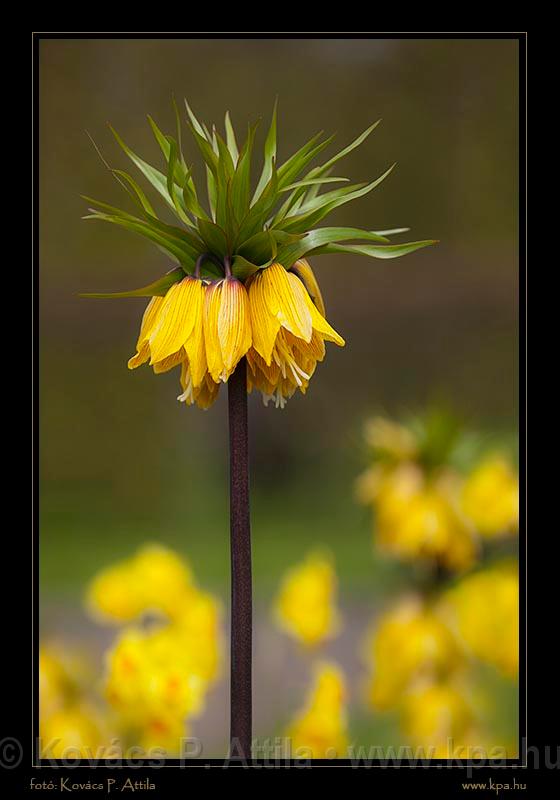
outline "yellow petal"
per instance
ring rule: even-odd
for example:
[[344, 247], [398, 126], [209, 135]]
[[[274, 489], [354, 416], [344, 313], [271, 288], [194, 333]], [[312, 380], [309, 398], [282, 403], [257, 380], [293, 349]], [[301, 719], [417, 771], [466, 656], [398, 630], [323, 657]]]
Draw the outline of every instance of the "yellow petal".
[[312, 332], [312, 322], [307, 303], [309, 297], [301, 281], [294, 275], [288, 273], [280, 264], [276, 263], [264, 270], [263, 279], [265, 283], [265, 299], [270, 313], [277, 317], [282, 326], [298, 337], [310, 342]]
[[299, 259], [290, 269], [301, 279], [311, 298], [317, 308], [323, 317], [326, 317], [326, 311], [325, 306], [319, 285], [311, 268], [306, 259]]
[[158, 322], [149, 339], [152, 364], [165, 358], [181, 349], [190, 335], [193, 328], [199, 295], [200, 280], [188, 276], [171, 287], [166, 295], [158, 317]]
[[149, 360], [150, 356], [150, 351], [148, 343], [143, 343], [140, 347], [137, 353], [132, 357], [128, 360], [127, 365], [129, 369], [134, 369], [141, 365]]
[[144, 312], [142, 319], [140, 332], [136, 347], [138, 351], [141, 349], [143, 343], [147, 341], [155, 325], [158, 318], [158, 314], [164, 302], [165, 297], [157, 296], [153, 296], [149, 302]]
[[151, 333], [158, 320], [158, 315], [165, 298], [158, 296], [153, 296], [149, 302], [143, 314], [139, 336], [136, 345], [137, 353], [128, 362], [128, 368], [133, 369], [148, 361], [150, 357], [150, 349], [148, 344], [148, 340]]
[[215, 383], [207, 373], [205, 378], [198, 390], [195, 393], [195, 401], [198, 407], [206, 411], [215, 401], [218, 395], [220, 384]]
[[167, 372], [180, 364], [187, 358], [186, 353], [184, 348], [181, 348], [180, 350], [164, 359], [153, 364], [153, 370], [155, 374], [159, 374]]
[[[341, 337], [320, 313], [307, 293], [305, 292], [306, 301], [311, 317], [313, 330], [320, 334], [322, 338], [331, 341], [340, 346], [344, 346], [346, 341]], [[294, 280], [299, 280], [296, 276], [292, 276]]]
[[250, 311], [253, 347], [270, 367], [272, 356], [272, 352], [277, 335], [280, 328], [280, 322], [276, 316], [269, 313], [265, 297], [265, 289], [264, 270], [260, 270], [254, 277], [249, 286], [249, 307]]
[[195, 301], [192, 305], [192, 312], [194, 320], [191, 333], [184, 346], [189, 362], [192, 381], [194, 387], [199, 387], [207, 370], [207, 364], [203, 328], [203, 317], [206, 287], [200, 280], [195, 291]]
[[218, 331], [218, 321], [224, 280], [220, 280], [209, 285], [206, 289], [206, 293], [204, 307], [203, 326], [206, 357], [209, 372], [215, 382], [223, 381], [224, 367]]
[[234, 370], [239, 361], [249, 349], [252, 341], [251, 330], [251, 322], [249, 310], [249, 302], [246, 289], [238, 280], [232, 277], [228, 277], [224, 280], [221, 298], [221, 303], [218, 318], [218, 336], [224, 365], [228, 377]]

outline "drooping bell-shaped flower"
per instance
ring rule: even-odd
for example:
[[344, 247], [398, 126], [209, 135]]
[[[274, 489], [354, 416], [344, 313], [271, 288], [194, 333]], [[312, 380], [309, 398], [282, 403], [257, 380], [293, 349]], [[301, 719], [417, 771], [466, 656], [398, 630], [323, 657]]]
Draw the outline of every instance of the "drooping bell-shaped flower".
[[151, 125], [167, 164], [163, 173], [142, 160], [113, 132], [120, 146], [168, 205], [180, 225], [171, 225], [159, 216], [142, 189], [122, 169], [113, 173], [138, 204], [138, 216], [88, 198], [94, 205], [88, 217], [111, 222], [148, 238], [177, 262], [178, 266], [151, 285], [116, 296], [151, 297], [143, 316], [136, 354], [128, 361], [131, 369], [149, 361], [156, 374], [180, 366], [181, 401], [207, 409], [216, 398], [220, 384], [227, 382], [241, 360], [246, 357], [247, 389], [261, 391], [265, 403], [281, 407], [298, 390], [304, 395], [318, 363], [324, 359], [326, 340], [343, 347], [344, 340], [327, 321], [320, 287], [306, 257], [334, 253], [363, 255], [375, 258], [394, 258], [431, 244], [431, 240], [395, 245], [387, 237], [405, 229], [378, 232], [353, 228], [314, 227], [333, 210], [372, 191], [387, 177], [392, 168], [372, 182], [320, 192], [323, 186], [347, 180], [331, 175], [333, 165], [362, 143], [376, 126], [377, 122], [327, 161], [311, 168], [311, 163], [330, 142], [315, 137], [282, 164], [276, 164], [276, 110], [266, 139], [264, 164], [255, 188], [251, 182], [251, 161], [256, 127], [251, 127], [243, 147], [238, 147], [229, 115], [225, 118], [226, 138], [198, 122], [187, 103], [187, 121], [207, 168], [208, 204], [205, 209], [181, 149], [181, 136], [165, 136], [150, 118]]

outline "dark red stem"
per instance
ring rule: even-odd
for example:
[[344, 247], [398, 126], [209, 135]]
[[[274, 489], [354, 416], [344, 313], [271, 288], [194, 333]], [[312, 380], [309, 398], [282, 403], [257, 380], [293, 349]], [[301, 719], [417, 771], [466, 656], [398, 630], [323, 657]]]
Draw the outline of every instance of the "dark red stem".
[[230, 757], [247, 759], [251, 757], [252, 723], [252, 591], [249, 486], [248, 423], [246, 363], [243, 357], [228, 382], [229, 429], [230, 451], [230, 525], [231, 547], [231, 694]]

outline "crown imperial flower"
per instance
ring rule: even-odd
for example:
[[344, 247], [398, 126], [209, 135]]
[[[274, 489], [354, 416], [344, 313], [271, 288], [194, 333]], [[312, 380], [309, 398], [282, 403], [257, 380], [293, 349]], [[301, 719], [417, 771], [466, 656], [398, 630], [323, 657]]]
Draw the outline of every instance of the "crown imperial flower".
[[429, 240], [392, 245], [388, 237], [408, 229], [376, 231], [334, 227], [313, 227], [336, 208], [373, 190], [388, 176], [392, 167], [374, 181], [320, 192], [327, 184], [348, 182], [346, 178], [331, 176], [333, 165], [363, 142], [379, 123], [374, 123], [354, 141], [321, 165], [310, 165], [331, 140], [315, 136], [280, 166], [276, 158], [276, 109], [265, 141], [263, 166], [256, 188], [251, 185], [251, 165], [256, 126], [250, 126], [246, 141], [240, 149], [228, 113], [225, 119], [225, 137], [201, 124], [186, 103], [187, 122], [207, 169], [208, 205], [204, 207], [182, 149], [180, 116], [176, 105], [177, 137], [164, 135], [152, 119], [148, 119], [165, 160], [165, 171], [160, 171], [136, 155], [113, 130], [117, 142], [177, 218], [177, 226], [163, 220], [134, 178], [121, 170], [109, 169], [138, 207], [135, 215], [96, 200], [86, 218], [111, 222], [146, 237], [175, 262], [177, 266], [151, 285], [111, 296], [151, 297], [143, 317], [135, 354], [127, 364], [132, 369], [149, 362], [156, 374], [180, 367], [181, 401], [207, 408], [214, 402], [221, 384], [227, 382], [241, 360], [246, 357], [248, 391], [261, 391], [265, 405], [271, 400], [280, 408], [298, 390], [305, 393], [317, 365], [325, 356], [325, 340], [343, 346], [345, 341], [326, 320], [325, 307], [318, 283], [306, 257], [338, 253], [392, 259], [433, 243]]

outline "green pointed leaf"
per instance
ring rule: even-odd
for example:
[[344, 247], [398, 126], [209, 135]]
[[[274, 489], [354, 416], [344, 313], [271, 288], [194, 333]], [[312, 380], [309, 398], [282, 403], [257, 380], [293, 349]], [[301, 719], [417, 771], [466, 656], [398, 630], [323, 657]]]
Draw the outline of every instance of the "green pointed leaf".
[[185, 97], [184, 103], [185, 101], [186, 110], [192, 125], [200, 136], [206, 137], [207, 133], [203, 127], [199, 122], [193, 112], [189, 105]]
[[260, 269], [260, 267], [238, 254], [234, 258], [232, 265], [232, 271], [234, 276], [240, 280], [244, 281], [249, 277]]
[[228, 254], [228, 243], [226, 233], [220, 226], [213, 222], [206, 220], [198, 219], [198, 227], [202, 238], [208, 251], [212, 252], [217, 256], [223, 258]]
[[329, 169], [337, 162], [362, 144], [371, 133], [380, 123], [382, 119], [379, 119], [368, 128], [346, 147], [344, 148], [336, 154], [324, 164], [315, 169], [321, 172]]
[[282, 192], [287, 192], [299, 188], [314, 185], [318, 185], [319, 188], [324, 183], [347, 182], [350, 180], [345, 177], [331, 177], [329, 178], [325, 177], [323, 178], [317, 178], [298, 181], [287, 186], [281, 189]]
[[374, 233], [355, 228], [341, 227], [326, 227], [310, 231], [296, 241], [282, 245], [279, 249], [278, 255], [280, 263], [288, 268], [297, 260], [314, 251], [318, 248], [327, 244], [345, 241], [362, 240], [388, 243], [389, 240]]
[[384, 236], [388, 236], [395, 235], [410, 231], [410, 227], [403, 227], [401, 228], [397, 228], [386, 230], [380, 231], [376, 231], [379, 235]]
[[193, 252], [186, 242], [180, 242], [162, 232], [156, 230], [148, 224], [142, 221], [135, 221], [130, 219], [108, 214], [96, 212], [92, 209], [94, 212], [90, 218], [97, 219], [119, 225], [130, 231], [143, 236], [173, 254], [178, 260], [180, 264], [190, 271], [194, 265], [195, 259]]
[[218, 176], [219, 159], [217, 155], [214, 151], [213, 147], [207, 139], [205, 135], [201, 135], [195, 127], [191, 124], [190, 128], [194, 139], [199, 149], [208, 168], [212, 173], [216, 180]]
[[[362, 144], [375, 128], [380, 124], [381, 120], [377, 120], [352, 142], [336, 154], [324, 164], [314, 168], [307, 174], [306, 178], [314, 178], [328, 175], [331, 172], [333, 165]], [[310, 189], [305, 198], [305, 202], [310, 202], [317, 194], [318, 186]]]
[[[208, 216], [198, 203], [196, 189], [192, 175], [192, 169], [187, 169], [181, 149], [180, 140], [175, 141], [172, 137], [165, 136], [159, 129], [153, 119], [147, 115], [157, 140], [168, 163], [167, 188], [168, 192], [174, 201], [174, 205], [178, 215], [187, 226], [192, 227], [192, 221], [188, 218], [184, 219], [184, 213], [189, 210], [196, 216]], [[174, 186], [174, 194], [169, 179], [169, 163], [171, 155], [172, 142], [174, 142], [175, 152], [173, 159], [173, 179], [180, 187]], [[180, 138], [180, 121], [178, 117], [178, 110], [175, 103], [175, 109], [177, 116], [177, 131]], [[182, 197], [185, 207], [179, 201], [180, 196], [179, 192], [182, 185]], [[189, 202], [185, 202], [185, 195], [189, 198]]]
[[229, 111], [227, 111], [225, 115], [226, 142], [234, 164], [236, 166], [239, 157], [239, 153], [234, 130], [231, 120]]
[[273, 161], [270, 180], [256, 203], [254, 203], [241, 223], [237, 242], [241, 243], [256, 233], [261, 232], [273, 208], [277, 201], [278, 193], [278, 181], [276, 168]]
[[122, 170], [115, 169], [113, 172], [127, 182], [132, 189], [145, 212], [149, 215], [157, 219], [157, 215], [145, 193], [129, 174]]
[[175, 205], [171, 196], [169, 195], [166, 176], [158, 170], [150, 165], [134, 153], [125, 143], [115, 130], [109, 126], [118, 143], [124, 151], [151, 184], [159, 193], [174, 213], [178, 216]]
[[201, 219], [210, 220], [210, 218], [203, 207], [199, 203], [193, 181], [191, 179], [192, 166], [191, 168], [187, 170], [187, 178], [183, 187], [183, 201], [186, 208], [193, 216]]
[[136, 289], [128, 291], [108, 293], [82, 293], [78, 296], [88, 298], [116, 298], [139, 297], [164, 296], [172, 285], [185, 277], [185, 272], [179, 268], [168, 273], [152, 283], [146, 286]]
[[[162, 151], [166, 161], [169, 165], [171, 145], [170, 146], [171, 137], [165, 136], [158, 127], [157, 125], [149, 114], [147, 117], [155, 137]], [[174, 161], [173, 178], [179, 185], [183, 185], [186, 178], [186, 172], [179, 158], [179, 152], [178, 145], [175, 143], [176, 152]]]
[[278, 185], [280, 189], [296, 179], [302, 171], [324, 148], [328, 146], [334, 137], [332, 136], [322, 142], [318, 142], [323, 133], [321, 132], [308, 141], [304, 146], [285, 162], [282, 166], [278, 168]]
[[249, 211], [250, 193], [251, 163], [255, 135], [257, 126], [252, 124], [249, 128], [247, 137], [242, 149], [233, 178], [231, 188], [231, 195], [234, 214], [239, 221], [243, 220]]
[[439, 240], [426, 240], [414, 242], [392, 245], [349, 245], [327, 244], [312, 252], [315, 255], [341, 253], [362, 255], [375, 258], [386, 259], [397, 258], [425, 247], [437, 244]]
[[[178, 216], [187, 226], [194, 227], [192, 222], [189, 218], [182, 204], [183, 200], [183, 194], [179, 195], [174, 181], [175, 175], [175, 168], [177, 164], [177, 145], [175, 141], [172, 137], [168, 137], [169, 147], [169, 153], [167, 181], [167, 191], [172, 199]], [[186, 176], [182, 179], [186, 181]]]
[[[177, 245], [187, 250], [189, 254], [196, 258], [198, 254], [204, 250], [204, 245], [200, 238], [190, 231], [170, 225], [161, 221], [154, 217], [147, 215], [145, 219], [141, 219], [110, 205], [97, 200], [88, 196], [82, 195], [83, 199], [102, 209], [110, 215], [122, 218], [131, 222], [149, 226], [157, 233], [162, 233]], [[92, 209], [94, 218], [98, 218], [99, 213], [96, 209]]]
[[176, 122], [176, 132], [180, 162], [186, 174], [187, 170], [186, 163], [183, 155], [182, 146], [182, 133], [181, 120], [178, 107], [174, 96], [172, 94], [172, 101]]
[[226, 143], [220, 135], [215, 130], [214, 132], [215, 139], [218, 149], [219, 167], [226, 179], [232, 178], [235, 170], [235, 165], [229, 149]]
[[333, 210], [338, 207], [365, 195], [377, 187], [393, 171], [394, 164], [377, 179], [366, 185], [357, 185], [357, 187], [349, 187], [341, 189], [318, 196], [309, 204], [301, 207], [297, 215], [286, 217], [278, 226], [287, 231], [302, 232], [319, 222]]
[[276, 158], [277, 140], [277, 110], [278, 100], [276, 99], [273, 110], [271, 124], [265, 141], [264, 150], [264, 163], [262, 172], [260, 177], [251, 204], [255, 204], [260, 197], [264, 189], [269, 182], [272, 174], [272, 165]]

